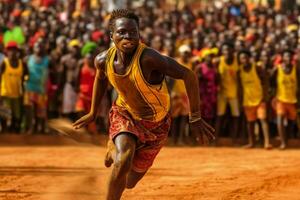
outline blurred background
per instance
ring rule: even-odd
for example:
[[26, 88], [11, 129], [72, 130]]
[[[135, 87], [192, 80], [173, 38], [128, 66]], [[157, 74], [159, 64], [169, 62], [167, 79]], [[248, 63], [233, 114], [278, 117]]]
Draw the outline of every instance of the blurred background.
[[[270, 128], [271, 139], [275, 142], [278, 134], [274, 99], [277, 90], [272, 75], [273, 70], [282, 62], [282, 52], [286, 50], [292, 50], [292, 61], [299, 70], [300, 66], [300, 32], [299, 28], [300, 16], [300, 0], [250, 0], [246, 1], [236, 0], [131, 0], [63, 0], [1, 0], [0, 5], [0, 42], [1, 104], [0, 108], [1, 126], [2, 135], [15, 134], [26, 136], [33, 135], [51, 135], [52, 131], [47, 124], [48, 120], [56, 118], [66, 118], [73, 121], [89, 112], [95, 72], [93, 61], [96, 55], [111, 46], [108, 27], [109, 13], [113, 10], [119, 8], [130, 8], [140, 17], [140, 26], [141, 40], [149, 46], [164, 54], [172, 57], [195, 72], [199, 78], [202, 103], [202, 116], [213, 126], [219, 126], [218, 137], [229, 139], [229, 143], [244, 144], [247, 140], [247, 129], [242, 107], [240, 102], [240, 114], [232, 116], [231, 110], [227, 107], [224, 115], [224, 123], [216, 125], [217, 113], [217, 98], [222, 82], [217, 77], [219, 59], [226, 54], [222, 49], [225, 44], [230, 47], [230, 54], [237, 56], [238, 52], [244, 49], [249, 50], [251, 63], [255, 63], [265, 72], [265, 89], [264, 98], [267, 104], [267, 122]], [[182, 82], [168, 79], [168, 83], [172, 101], [171, 113], [173, 118], [173, 125], [170, 134], [170, 144], [177, 145], [192, 145], [196, 142], [191, 138], [188, 128], [188, 102]], [[97, 120], [87, 128], [91, 135], [107, 135], [108, 122], [107, 117], [110, 107], [116, 97], [115, 93], [110, 86], [100, 106]], [[298, 104], [297, 121], [291, 122], [291, 130], [287, 135], [295, 146], [300, 145], [299, 138], [299, 102]], [[261, 126], [259, 122], [255, 126], [256, 140], [263, 144]], [[237, 130], [232, 129], [233, 120], [237, 120]]]

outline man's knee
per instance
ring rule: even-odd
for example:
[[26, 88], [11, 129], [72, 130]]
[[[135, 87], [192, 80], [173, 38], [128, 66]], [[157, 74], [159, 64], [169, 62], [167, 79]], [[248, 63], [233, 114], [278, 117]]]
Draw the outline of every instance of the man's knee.
[[114, 166], [114, 168], [116, 168], [121, 176], [124, 174], [125, 174], [130, 171], [132, 163], [132, 161], [134, 154], [134, 150], [130, 149], [127, 149], [129, 150], [118, 152], [117, 153], [116, 158]]
[[135, 137], [134, 139], [131, 135], [125, 134], [121, 134], [115, 138], [116, 155], [114, 165], [114, 167], [117, 171], [117, 176], [123, 176], [127, 174], [130, 171], [135, 151]]

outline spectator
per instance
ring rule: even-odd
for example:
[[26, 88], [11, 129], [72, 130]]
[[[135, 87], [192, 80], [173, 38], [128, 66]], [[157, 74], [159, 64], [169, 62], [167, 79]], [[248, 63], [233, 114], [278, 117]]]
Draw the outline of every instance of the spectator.
[[203, 118], [210, 124], [213, 125], [215, 121], [216, 114], [217, 92], [217, 67], [215, 61], [215, 57], [216, 57], [218, 53], [218, 49], [216, 48], [212, 48], [214, 49], [206, 49], [201, 52], [201, 56], [203, 61], [198, 65], [196, 67], [194, 71], [198, 75], [199, 81], [200, 92], [201, 100], [201, 109]]
[[[172, 106], [171, 115], [173, 119], [171, 132], [173, 139], [173, 141], [175, 145], [184, 143], [184, 138], [187, 134], [188, 117], [189, 111], [189, 103], [187, 94], [185, 89], [184, 82], [181, 80], [175, 80], [172, 90], [171, 94], [172, 102]], [[180, 55], [177, 59], [178, 62], [184, 66], [190, 69], [192, 68], [191, 61], [190, 63], [191, 52], [191, 48], [187, 45], [182, 45], [179, 49], [179, 55]]]
[[79, 40], [75, 39], [74, 39], [69, 42], [68, 46], [69, 50], [69, 53], [65, 55], [61, 58], [60, 64], [62, 65], [63, 69], [63, 85], [62, 83], [63, 91], [62, 110], [62, 114], [66, 117], [70, 118], [71, 120], [75, 120], [76, 116], [76, 110], [77, 92], [79, 72], [78, 63], [80, 59], [80, 44]]
[[[87, 114], [90, 110], [91, 106], [91, 102], [93, 90], [93, 84], [96, 73], [96, 69], [94, 67], [94, 59], [97, 53], [97, 51], [95, 51], [97, 47], [96, 43], [90, 42], [85, 45], [82, 49], [81, 53], [84, 57], [84, 59], [80, 60], [78, 68], [80, 69], [79, 76], [79, 91], [77, 100], [76, 105], [76, 112], [78, 115], [77, 119]], [[96, 130], [91, 130], [91, 128], [87, 128], [91, 132]], [[95, 124], [91, 124], [89, 125], [94, 125], [95, 128]]]
[[238, 84], [237, 73], [239, 69], [236, 55], [232, 43], [224, 43], [222, 46], [222, 56], [220, 57], [219, 66], [218, 64], [219, 87], [217, 103], [217, 109], [216, 132], [216, 136], [218, 137], [224, 122], [224, 118], [226, 110], [227, 103], [230, 107], [231, 114], [233, 118], [232, 123], [231, 135], [233, 139], [236, 139], [238, 128], [238, 119], [240, 115], [238, 95]]
[[[296, 105], [297, 101], [297, 96], [299, 81], [298, 83], [299, 77], [299, 70], [295, 64], [293, 64], [292, 59], [294, 52], [290, 50], [284, 50], [282, 54], [282, 64], [277, 65], [276, 71], [274, 72], [274, 76], [276, 80], [276, 101], [277, 99], [276, 105], [277, 119], [278, 131], [280, 138], [281, 142], [280, 149], [285, 149], [286, 145], [287, 133], [293, 133], [293, 126], [297, 117]], [[284, 124], [284, 120], [288, 120], [288, 125], [286, 130]]]
[[34, 44], [33, 50], [33, 54], [28, 57], [27, 59], [28, 73], [29, 77], [26, 81], [25, 86], [24, 103], [26, 116], [25, 119], [25, 131], [28, 133], [34, 133], [38, 132], [45, 133], [47, 114], [47, 95], [46, 90], [48, 78], [48, 74], [50, 66], [50, 61], [49, 56], [45, 53], [44, 49], [44, 45], [42, 41], [39, 41]]
[[263, 94], [264, 94], [263, 89], [263, 80], [267, 80], [263, 77], [266, 75], [262, 72], [262, 68], [257, 67], [254, 61], [251, 62], [251, 55], [250, 51], [246, 50], [241, 50], [238, 55], [238, 58], [241, 65], [240, 68], [239, 77], [241, 82], [242, 88], [242, 99], [244, 112], [246, 116], [248, 132], [248, 145], [244, 146], [247, 148], [253, 148], [255, 145], [255, 137], [254, 133], [255, 123], [258, 118], [261, 123], [263, 131], [264, 139], [264, 149], [270, 149], [271, 147], [269, 137], [269, 130], [268, 125], [266, 119], [267, 118], [266, 113], [266, 105]]
[[[0, 91], [1, 95], [1, 100], [5, 107], [7, 107], [12, 114], [11, 123], [9, 129], [12, 132], [19, 133], [20, 130], [22, 101], [23, 89], [23, 85], [24, 77], [27, 73], [26, 66], [21, 59], [18, 44], [14, 41], [10, 41], [6, 46], [7, 57], [4, 58], [4, 60], [0, 66], [0, 72], [1, 76], [0, 77], [1, 87]], [[6, 130], [7, 124], [7, 120], [3, 119], [2, 128], [3, 133], [8, 130]]]

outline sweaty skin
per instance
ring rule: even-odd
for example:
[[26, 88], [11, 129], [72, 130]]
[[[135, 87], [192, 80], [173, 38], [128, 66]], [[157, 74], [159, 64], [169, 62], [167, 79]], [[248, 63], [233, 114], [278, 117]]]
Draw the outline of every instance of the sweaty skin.
[[[200, 101], [198, 81], [195, 74], [190, 70], [181, 65], [171, 58], [163, 55], [150, 48], [146, 48], [143, 52], [140, 58], [140, 65], [144, 77], [149, 84], [158, 84], [162, 82], [165, 76], [169, 76], [176, 79], [181, 79], [184, 81], [190, 102], [191, 113], [200, 111]], [[109, 183], [107, 198], [113, 200], [120, 199], [125, 188], [133, 188], [146, 172], [140, 173], [136, 172], [131, 169], [132, 161], [136, 146], [136, 138], [129, 133], [123, 132], [114, 138], [115, 149], [115, 155], [113, 157], [114, 166], [112, 172]], [[138, 46], [140, 38], [138, 25], [135, 20], [126, 18], [117, 18], [115, 22], [114, 30], [112, 30], [111, 37], [117, 49], [116, 57], [114, 63], [114, 71], [118, 74], [125, 74], [133, 56]], [[82, 117], [73, 124], [74, 128], [79, 128], [84, 126], [94, 120], [99, 106], [108, 84], [108, 79], [105, 74], [105, 66], [107, 54], [107, 51], [101, 53], [95, 58], [96, 76], [94, 83], [92, 102], [90, 113]], [[214, 139], [214, 129], [208, 125], [203, 119], [190, 124], [191, 130], [194, 136], [198, 138], [200, 143], [204, 142], [204, 136], [209, 140]], [[105, 163], [109, 165], [112, 163]]]

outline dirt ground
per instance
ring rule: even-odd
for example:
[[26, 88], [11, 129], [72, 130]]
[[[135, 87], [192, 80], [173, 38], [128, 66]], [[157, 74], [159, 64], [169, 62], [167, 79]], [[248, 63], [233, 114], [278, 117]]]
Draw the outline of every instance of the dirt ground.
[[[230, 199], [257, 200], [261, 199], [266, 200], [300, 200], [300, 149], [281, 151], [275, 149], [270, 151], [259, 149], [248, 150], [237, 148], [183, 148], [165, 147], [158, 156], [153, 166], [148, 173], [135, 189], [125, 191], [123, 199], [150, 200], [154, 199], [163, 200], [209, 199], [213, 200], [218, 199], [226, 200]], [[51, 147], [30, 147], [0, 147], [0, 200], [96, 200], [104, 199], [104, 194], [110, 170], [103, 167], [103, 160], [105, 151], [104, 147], [82, 146], [67, 147], [63, 146]]]

